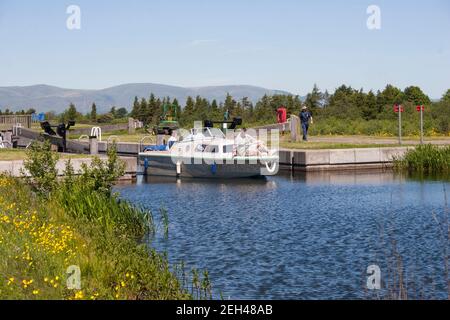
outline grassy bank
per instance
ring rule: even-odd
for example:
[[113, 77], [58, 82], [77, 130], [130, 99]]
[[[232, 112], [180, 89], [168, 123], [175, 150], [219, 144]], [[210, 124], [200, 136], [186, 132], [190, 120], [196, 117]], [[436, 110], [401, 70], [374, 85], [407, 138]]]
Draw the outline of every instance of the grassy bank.
[[433, 174], [431, 175], [442, 174], [448, 176], [450, 173], [450, 146], [441, 147], [429, 144], [425, 145], [422, 145], [410, 150], [401, 158], [395, 159], [394, 166], [398, 171], [408, 171], [414, 173]]
[[[280, 141], [280, 148], [293, 149], [311, 150], [330, 149], [344, 149], [367, 148], [372, 148], [393, 147], [401, 147], [397, 144], [386, 144], [364, 143], [344, 143], [322, 142], [294, 142]], [[409, 146], [407, 145], [400, 145], [403, 146]]]
[[[151, 213], [131, 205], [110, 192], [117, 175], [123, 171], [123, 166], [112, 151], [106, 163], [96, 158], [90, 167], [84, 166], [81, 176], [75, 176], [69, 163], [66, 169], [66, 178], [58, 182], [53, 179], [55, 173], [52, 165], [58, 158], [43, 145], [30, 151], [25, 166], [33, 175], [32, 182], [0, 175], [0, 281], [0, 299], [191, 299], [194, 288], [190, 291], [171, 270], [166, 258], [140, 242], [144, 235], [155, 231]], [[201, 297], [206, 297], [210, 282], [206, 279], [196, 280], [195, 288]], [[77, 269], [81, 271], [81, 288], [74, 289], [66, 284], [75, 278], [67, 273]], [[37, 160], [45, 161], [49, 164], [44, 171], [35, 167]]]
[[[310, 133], [313, 135], [362, 135], [386, 137], [395, 137], [398, 133], [398, 119], [379, 119], [364, 121], [360, 119], [347, 119], [345, 120], [332, 117], [324, 118], [317, 117], [315, 122], [310, 128]], [[420, 136], [420, 128], [417, 118], [412, 119], [404, 119], [402, 127], [403, 134], [407, 136]], [[440, 132], [428, 119], [424, 125], [424, 132], [426, 137], [448, 136], [448, 133]]]
[[[139, 143], [146, 136], [144, 143], [156, 143], [156, 137], [149, 134], [142, 129], [138, 129], [135, 134], [129, 134], [127, 130], [118, 130], [106, 132], [102, 132], [102, 140], [105, 141], [110, 140], [114, 140], [117, 142], [130, 142]], [[69, 134], [69, 139], [78, 140], [80, 137], [80, 135]], [[148, 137], [151, 136], [151, 139]]]

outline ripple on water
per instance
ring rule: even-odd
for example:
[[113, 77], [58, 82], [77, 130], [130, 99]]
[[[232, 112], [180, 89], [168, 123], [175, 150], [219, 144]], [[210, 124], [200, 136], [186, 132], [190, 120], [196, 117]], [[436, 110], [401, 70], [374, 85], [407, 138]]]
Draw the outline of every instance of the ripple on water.
[[360, 177], [352, 172], [347, 175], [317, 177], [303, 176], [298, 179], [275, 177], [264, 180], [246, 180], [222, 182], [199, 180], [186, 180], [176, 183], [172, 180], [154, 179], [134, 185], [124, 185], [116, 187], [123, 197], [151, 209], [155, 214], [162, 205], [168, 209], [170, 224], [169, 239], [159, 236], [151, 243], [158, 250], [167, 252], [171, 262], [185, 261], [189, 266], [208, 269], [216, 294], [239, 299], [340, 299], [365, 298], [366, 267], [376, 262], [386, 269], [387, 236], [394, 237], [408, 275], [413, 275], [421, 285], [427, 297], [446, 298], [446, 289], [443, 285], [443, 242], [439, 239], [437, 225], [432, 217], [432, 211], [442, 215], [444, 208], [443, 182], [421, 182], [393, 178], [390, 173]]

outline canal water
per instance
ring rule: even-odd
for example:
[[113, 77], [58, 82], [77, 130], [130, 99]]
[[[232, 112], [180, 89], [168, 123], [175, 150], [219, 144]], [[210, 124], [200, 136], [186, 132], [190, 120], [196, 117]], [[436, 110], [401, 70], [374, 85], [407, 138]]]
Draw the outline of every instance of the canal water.
[[[189, 268], [208, 269], [213, 287], [214, 297], [237, 299], [356, 299], [381, 298], [398, 293], [401, 281], [410, 299], [445, 299], [447, 295], [445, 260], [448, 243], [445, 194], [450, 197], [450, 183], [437, 180], [417, 180], [395, 175], [391, 172], [365, 172], [333, 173], [327, 172], [279, 176], [266, 178], [223, 181], [205, 180], [178, 180], [167, 178], [140, 178], [137, 184], [116, 186], [116, 191], [133, 203], [151, 209], [158, 223], [160, 207], [167, 208], [170, 223], [168, 238], [161, 230], [149, 244], [161, 252], [166, 252], [171, 263], [184, 262]], [[379, 266], [381, 290], [369, 290], [367, 286], [368, 277], [367, 268], [372, 265]], [[377, 272], [370, 283], [377, 285]]]

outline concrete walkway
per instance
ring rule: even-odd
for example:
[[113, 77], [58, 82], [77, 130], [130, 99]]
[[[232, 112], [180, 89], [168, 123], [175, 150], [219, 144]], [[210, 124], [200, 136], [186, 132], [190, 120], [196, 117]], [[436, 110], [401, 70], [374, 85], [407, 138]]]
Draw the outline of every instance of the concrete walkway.
[[314, 171], [349, 170], [366, 169], [380, 169], [392, 167], [395, 158], [402, 157], [409, 149], [414, 147], [385, 147], [381, 148], [365, 148], [343, 149], [306, 150], [281, 149], [279, 153], [280, 159], [280, 169], [285, 170]]
[[[22, 171], [24, 168], [23, 164], [23, 160], [11, 160], [9, 161], [0, 161], [0, 173], [8, 174], [15, 177], [22, 177]], [[125, 175], [119, 180], [132, 180], [136, 178], [137, 170], [137, 163], [136, 158], [132, 157], [120, 157], [125, 163]], [[85, 164], [89, 165], [92, 161], [92, 157], [88, 158], [76, 158], [70, 159], [72, 165], [76, 174], [81, 170], [81, 165]], [[57, 163], [56, 167], [60, 175], [62, 175], [65, 168], [65, 164], [68, 159], [60, 159]], [[100, 159], [107, 159], [104, 156]]]

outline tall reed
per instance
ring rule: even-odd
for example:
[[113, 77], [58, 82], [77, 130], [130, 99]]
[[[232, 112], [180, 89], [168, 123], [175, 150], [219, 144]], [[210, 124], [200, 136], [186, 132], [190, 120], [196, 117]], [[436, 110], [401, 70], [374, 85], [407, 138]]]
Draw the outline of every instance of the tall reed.
[[399, 171], [407, 171], [415, 173], [432, 174], [439, 174], [448, 175], [450, 172], [450, 146], [443, 147], [429, 144], [424, 145], [420, 145], [414, 149], [410, 149], [403, 157], [394, 158], [394, 168]]

